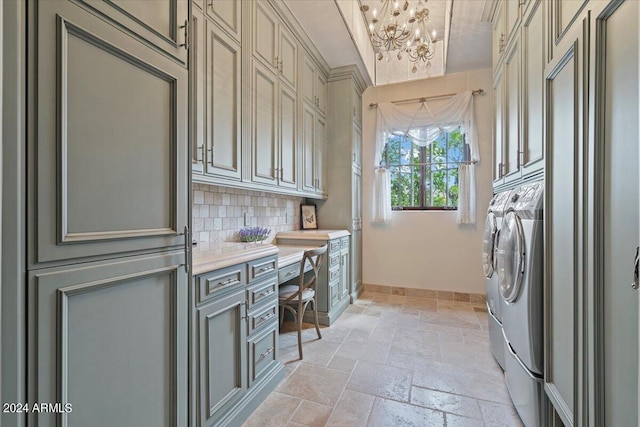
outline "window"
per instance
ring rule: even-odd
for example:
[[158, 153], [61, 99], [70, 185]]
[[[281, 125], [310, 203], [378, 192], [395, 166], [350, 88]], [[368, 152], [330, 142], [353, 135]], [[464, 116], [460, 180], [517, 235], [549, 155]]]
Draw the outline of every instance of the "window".
[[[390, 169], [391, 177], [391, 194], [392, 210], [434, 210], [457, 209], [459, 188], [458, 179], [458, 165], [469, 160], [469, 148], [460, 127], [448, 132], [442, 132], [437, 139], [426, 147], [419, 146], [403, 133], [392, 134], [388, 139], [383, 158], [382, 165]], [[410, 132], [419, 137], [424, 135], [426, 140], [426, 129], [414, 129]]]

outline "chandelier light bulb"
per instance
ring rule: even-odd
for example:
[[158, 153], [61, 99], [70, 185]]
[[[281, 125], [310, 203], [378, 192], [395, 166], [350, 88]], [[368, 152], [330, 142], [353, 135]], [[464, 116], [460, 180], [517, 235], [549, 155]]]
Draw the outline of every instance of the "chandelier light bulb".
[[432, 38], [435, 39], [436, 37], [436, 35], [437, 33], [435, 29], [432, 31]]
[[372, 12], [374, 18], [377, 18], [377, 10], [375, 7]]
[[369, 30], [372, 31], [374, 30], [374, 26], [375, 27], [373, 22], [369, 23]]
[[413, 18], [415, 17], [415, 10], [412, 8], [409, 13], [410, 17]]

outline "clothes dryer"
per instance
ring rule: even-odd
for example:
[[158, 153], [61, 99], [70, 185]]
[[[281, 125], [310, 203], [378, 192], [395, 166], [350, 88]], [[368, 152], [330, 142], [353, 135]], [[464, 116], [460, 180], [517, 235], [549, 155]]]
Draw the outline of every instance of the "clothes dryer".
[[507, 351], [505, 353], [505, 374], [506, 382], [514, 404], [524, 423], [529, 427], [545, 425], [546, 399], [544, 394], [542, 378], [543, 370], [543, 225], [542, 221], [544, 184], [539, 182], [525, 185], [513, 190], [507, 203], [499, 237], [497, 258], [496, 262], [500, 288], [504, 338]]
[[492, 352], [496, 360], [503, 370], [505, 366], [505, 349], [502, 328], [503, 328], [502, 321], [498, 276], [495, 270], [496, 264], [497, 246], [498, 238], [503, 216], [505, 205], [509, 198], [511, 190], [495, 194], [488, 207], [483, 238], [482, 254], [483, 268], [486, 279], [486, 302], [489, 315], [489, 324], [490, 346]]

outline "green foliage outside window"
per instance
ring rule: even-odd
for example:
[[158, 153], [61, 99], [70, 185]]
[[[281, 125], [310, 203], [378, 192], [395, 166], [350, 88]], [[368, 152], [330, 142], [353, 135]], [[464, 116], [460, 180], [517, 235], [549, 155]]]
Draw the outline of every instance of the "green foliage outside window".
[[[382, 165], [389, 168], [391, 173], [391, 193], [392, 209], [456, 209], [458, 204], [459, 185], [458, 180], [458, 167], [460, 163], [468, 160], [468, 148], [464, 140], [464, 136], [459, 127], [449, 132], [442, 132], [438, 138], [427, 147], [421, 147], [403, 134], [395, 134], [389, 137]], [[420, 128], [415, 131], [420, 133]]]

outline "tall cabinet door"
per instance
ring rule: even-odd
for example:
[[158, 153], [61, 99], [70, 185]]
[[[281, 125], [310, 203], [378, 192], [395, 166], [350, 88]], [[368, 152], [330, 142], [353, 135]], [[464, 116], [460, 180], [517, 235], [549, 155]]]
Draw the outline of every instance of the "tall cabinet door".
[[213, 22], [207, 22], [206, 53], [206, 77], [207, 81], [206, 90], [207, 107], [206, 112], [206, 131], [207, 151], [205, 156], [206, 162], [206, 173], [241, 180], [241, 48], [230, 37], [226, 35]]
[[180, 61], [187, 51], [171, 53], [178, 28], [170, 28], [181, 2], [116, 1], [92, 3], [48, 0], [33, 3], [28, 16], [36, 26], [29, 41], [29, 87], [38, 89], [29, 93], [29, 150], [28, 201], [29, 225], [28, 321], [29, 353], [28, 386], [29, 402], [71, 403], [71, 413], [28, 413], [29, 426], [187, 426], [187, 282], [185, 251], [188, 200], [187, 69]]
[[255, 58], [259, 60], [266, 66], [273, 70], [274, 72], [278, 70], [279, 63], [278, 52], [278, 20], [274, 13], [267, 4], [266, 2], [256, 1], [253, 4], [253, 54]]
[[582, 24], [563, 43], [563, 54], [550, 64], [546, 76], [546, 108], [548, 112], [548, 123], [546, 147], [545, 188], [545, 344], [545, 362], [544, 375], [547, 394], [565, 425], [582, 425], [580, 406], [580, 389], [576, 386], [578, 367], [582, 360], [581, 333], [579, 320], [580, 304], [584, 295], [582, 268], [583, 255], [581, 233], [584, 210], [581, 201], [585, 189], [580, 178], [584, 143], [583, 122], [584, 101], [582, 89], [583, 71], [581, 54], [583, 47]]
[[205, 8], [207, 15], [211, 17], [233, 37], [236, 41], [240, 42], [241, 38], [242, 11], [243, 1], [231, 0], [205, 0]]
[[520, 41], [518, 36], [506, 54], [504, 65], [505, 95], [504, 99], [505, 103], [504, 111], [506, 112], [505, 117], [505, 142], [506, 152], [504, 157], [505, 161], [505, 168], [504, 172], [506, 181], [519, 178], [520, 176], [520, 103], [521, 99], [520, 94], [520, 66], [521, 62], [520, 53]]
[[125, 252], [184, 245], [184, 230], [187, 223], [188, 152], [187, 139], [187, 104], [188, 76], [186, 68], [106, 22], [103, 17], [84, 9], [82, 3], [52, 0], [39, 2], [32, 12], [38, 16], [38, 35], [32, 50], [38, 62], [33, 74], [39, 86], [33, 101], [34, 116], [30, 120], [33, 131], [30, 152], [35, 154], [27, 183], [34, 200], [29, 231], [29, 266], [55, 261], [63, 262], [89, 256], [113, 256]]
[[295, 90], [297, 86], [297, 80], [298, 48], [296, 40], [290, 32], [281, 24], [279, 27], [279, 66], [281, 79], [293, 89]]
[[599, 106], [603, 109], [602, 132], [603, 161], [598, 169], [602, 174], [602, 220], [603, 246], [596, 259], [603, 259], [603, 275], [599, 284], [601, 289], [604, 309], [602, 339], [598, 347], [604, 350], [604, 363], [596, 368], [596, 372], [604, 374], [604, 389], [599, 392], [604, 400], [603, 425], [610, 426], [637, 425], [638, 415], [638, 292], [630, 287], [633, 275], [633, 261], [636, 249], [639, 245], [640, 197], [638, 162], [639, 150], [638, 137], [638, 101], [636, 96], [629, 96], [638, 92], [638, 1], [626, 0], [602, 20], [601, 53], [599, 57], [604, 63], [600, 82], [605, 89], [604, 102]]
[[523, 135], [522, 162], [523, 176], [535, 172], [543, 168], [544, 114], [544, 68], [546, 63], [545, 56], [545, 16], [546, 3], [542, 0], [533, 1], [532, 8], [523, 21], [522, 30], [522, 37], [523, 51], [527, 53], [522, 57], [523, 65], [523, 122], [524, 128]]
[[277, 76], [254, 59], [252, 73], [252, 122], [253, 122], [251, 139], [252, 155], [252, 181], [273, 185], [277, 185], [277, 165], [278, 113], [277, 109], [278, 87]]
[[494, 111], [493, 134], [493, 180], [496, 185], [502, 182], [504, 167], [504, 155], [505, 151], [504, 142], [504, 81], [502, 71], [500, 70], [497, 75], [494, 84], [493, 94], [494, 98]]
[[202, 174], [204, 170], [204, 164], [206, 160], [205, 127], [204, 120], [205, 91], [206, 47], [205, 42], [206, 24], [206, 20], [203, 14], [196, 8], [192, 9], [191, 32], [190, 77], [189, 88], [191, 97], [190, 102], [191, 147], [192, 163], [192, 173]]
[[303, 155], [302, 187], [303, 191], [315, 191], [315, 179], [314, 170], [315, 166], [314, 162], [315, 118], [314, 109], [305, 103], [304, 101], [302, 117], [302, 144]]
[[60, 268], [35, 270], [29, 274], [30, 318], [29, 402], [58, 402], [71, 404], [71, 411], [63, 413], [28, 413], [28, 425], [41, 427], [70, 426], [112, 427], [117, 426], [179, 427], [187, 425], [187, 279], [182, 251], [172, 253], [120, 258], [98, 263], [83, 263]]
[[325, 161], [324, 163], [326, 148], [326, 122], [324, 118], [316, 114], [315, 123], [314, 157], [314, 171], [316, 186], [316, 191], [319, 193], [324, 193], [326, 189], [325, 174]]
[[298, 161], [297, 152], [297, 124], [296, 117], [297, 109], [296, 94], [281, 84], [279, 95], [279, 115], [280, 119], [279, 128], [280, 133], [279, 138], [280, 142], [279, 147], [279, 185], [283, 187], [297, 188], [297, 181]]

